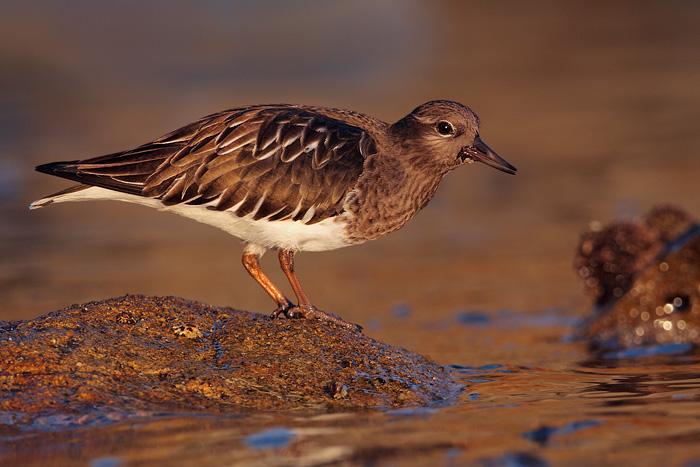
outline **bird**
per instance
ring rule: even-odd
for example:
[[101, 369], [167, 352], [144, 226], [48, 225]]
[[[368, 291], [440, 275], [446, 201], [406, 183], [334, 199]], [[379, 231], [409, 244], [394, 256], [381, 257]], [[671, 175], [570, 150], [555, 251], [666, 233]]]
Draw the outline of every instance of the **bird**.
[[[508, 174], [515, 174], [517, 169], [494, 152], [479, 136], [480, 118], [468, 107], [451, 100], [433, 100], [421, 105], [393, 124], [350, 110], [291, 104], [248, 105], [212, 114], [130, 150], [87, 159], [47, 163], [36, 167], [36, 171], [76, 181], [76, 185], [31, 203], [30, 209], [41, 208], [53, 203], [92, 200], [116, 200], [140, 204], [172, 212], [221, 229], [244, 241], [242, 265], [277, 305], [270, 317], [302, 318], [328, 321], [359, 332], [363, 328], [315, 307], [305, 293], [295, 271], [294, 259], [297, 252], [332, 250], [376, 239], [399, 229], [429, 203], [447, 173], [463, 165], [479, 162]], [[294, 305], [260, 268], [259, 259], [268, 250], [277, 251], [280, 265], [298, 301]]]

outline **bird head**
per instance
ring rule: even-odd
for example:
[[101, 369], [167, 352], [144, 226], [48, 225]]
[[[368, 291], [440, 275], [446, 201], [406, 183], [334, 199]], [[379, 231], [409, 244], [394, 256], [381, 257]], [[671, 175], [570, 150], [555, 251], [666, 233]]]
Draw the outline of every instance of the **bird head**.
[[450, 170], [458, 166], [469, 163], [480, 162], [506, 173], [515, 174], [517, 169], [499, 156], [482, 141], [479, 135], [480, 122], [478, 116], [469, 108], [456, 102], [441, 100], [428, 102], [416, 108], [408, 115], [391, 126], [390, 131], [408, 151], [418, 163], [436, 164], [444, 170]]

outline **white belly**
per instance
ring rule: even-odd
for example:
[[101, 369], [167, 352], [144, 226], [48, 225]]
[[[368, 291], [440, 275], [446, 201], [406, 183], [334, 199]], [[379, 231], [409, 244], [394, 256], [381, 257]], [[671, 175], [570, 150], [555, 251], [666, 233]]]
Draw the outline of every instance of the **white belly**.
[[166, 206], [156, 199], [127, 194], [98, 187], [90, 187], [82, 190], [36, 201], [31, 207], [42, 207], [50, 201], [57, 202], [100, 200], [114, 200], [135, 203], [178, 214], [221, 229], [246, 242], [267, 249], [292, 249], [308, 251], [321, 251], [334, 249], [350, 245], [345, 232], [345, 224], [340, 217], [329, 218], [314, 224], [306, 224], [300, 221], [286, 220], [277, 221], [253, 220], [251, 215], [239, 217], [230, 212], [207, 209], [206, 205], [178, 205]]

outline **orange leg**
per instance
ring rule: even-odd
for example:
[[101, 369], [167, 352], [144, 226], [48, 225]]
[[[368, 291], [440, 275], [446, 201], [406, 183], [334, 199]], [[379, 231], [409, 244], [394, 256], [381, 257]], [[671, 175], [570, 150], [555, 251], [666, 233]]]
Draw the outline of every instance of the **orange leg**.
[[256, 280], [278, 305], [278, 308], [273, 312], [272, 316], [273, 318], [293, 307], [292, 304], [264, 273], [260, 268], [258, 255], [250, 253], [244, 253], [242, 260], [244, 266], [251, 276]]
[[298, 300], [298, 305], [286, 311], [286, 316], [292, 318], [301, 316], [307, 319], [317, 319], [330, 321], [347, 328], [360, 331], [362, 327], [345, 321], [336, 315], [319, 310], [312, 304], [303, 290], [294, 269], [294, 263], [293, 259], [295, 252], [290, 249], [283, 249], [279, 251], [279, 259], [281, 268], [288, 279]]
[[299, 280], [295, 272], [293, 259], [295, 251], [287, 249], [280, 250], [278, 255], [281, 268], [287, 277], [298, 300], [298, 306], [309, 309], [315, 308], [311, 303], [306, 294], [303, 290]]

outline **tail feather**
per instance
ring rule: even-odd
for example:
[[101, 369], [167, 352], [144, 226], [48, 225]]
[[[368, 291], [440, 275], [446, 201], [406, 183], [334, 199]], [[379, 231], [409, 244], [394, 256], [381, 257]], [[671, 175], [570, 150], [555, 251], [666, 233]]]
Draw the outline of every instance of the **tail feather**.
[[125, 164], [123, 169], [113, 164], [96, 164], [92, 162], [102, 158], [95, 158], [82, 161], [65, 161], [43, 164], [36, 167], [36, 171], [75, 181], [87, 185], [97, 186], [130, 194], [141, 195], [144, 183], [148, 176], [162, 160], [155, 159], [145, 163], [133, 162], [129, 164]]
[[53, 175], [61, 176], [65, 178], [67, 174], [73, 174], [77, 172], [77, 164], [80, 162], [76, 160], [77, 161], [70, 161], [56, 162], [44, 164], [36, 166], [35, 170], [42, 173]]
[[[42, 208], [52, 203], [63, 196], [71, 194], [90, 188], [90, 185], [77, 185], [58, 192], [46, 197], [35, 201], [30, 204], [29, 208], [30, 210]], [[54, 173], [52, 172], [45, 172], [44, 170], [40, 170], [41, 172], [48, 173]], [[45, 166], [54, 165], [55, 164], [45, 164]], [[36, 168], [39, 170], [39, 167], [44, 167], [44, 166], [40, 166]]]

